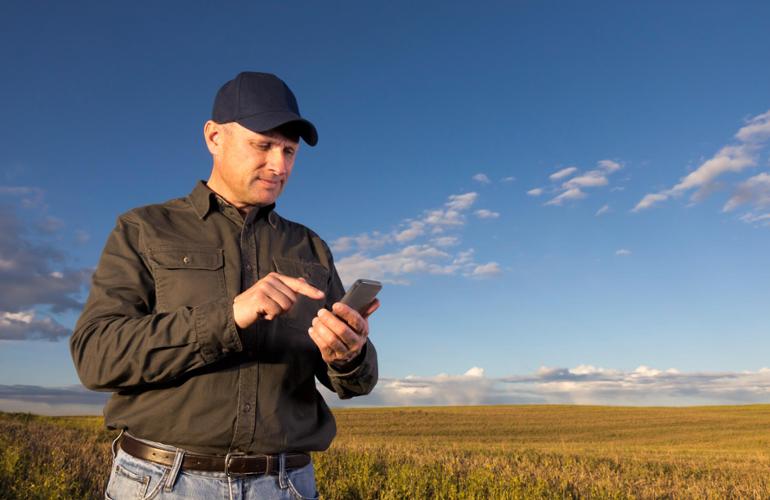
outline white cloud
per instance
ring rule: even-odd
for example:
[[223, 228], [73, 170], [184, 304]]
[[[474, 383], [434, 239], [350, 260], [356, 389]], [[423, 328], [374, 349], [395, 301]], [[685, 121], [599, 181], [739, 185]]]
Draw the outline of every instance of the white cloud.
[[478, 192], [469, 192], [449, 196], [443, 207], [435, 209], [427, 210], [417, 219], [406, 219], [397, 230], [386, 233], [375, 231], [354, 236], [343, 236], [333, 241], [330, 246], [333, 251], [342, 253], [349, 252], [363, 252], [380, 249], [392, 243], [402, 244], [410, 242], [427, 233], [429, 229], [434, 233], [441, 232], [447, 228], [464, 226], [465, 222], [465, 212], [474, 204], [478, 197]]
[[5, 340], [49, 340], [54, 341], [66, 337], [71, 331], [49, 317], [45, 317], [39, 318], [34, 311], [21, 311], [17, 312], [0, 312], [0, 341]]
[[[407, 276], [411, 274], [462, 275], [467, 277], [488, 276], [495, 274], [488, 264], [481, 265], [473, 260], [473, 249], [449, 251], [450, 247], [458, 246], [461, 242], [458, 233], [466, 223], [466, 215], [478, 198], [478, 192], [450, 195], [442, 207], [424, 211], [419, 217], [404, 220], [397, 229], [387, 233], [375, 231], [354, 236], [346, 236], [336, 239], [331, 246], [334, 252], [351, 254], [336, 259], [336, 265], [344, 284], [348, 285], [359, 277], [366, 277], [391, 283], [408, 284]], [[474, 213], [478, 218], [496, 218], [501, 214], [481, 208]], [[481, 268], [475, 273], [477, 267]]]
[[497, 262], [491, 262], [486, 264], [475, 266], [471, 272], [469, 276], [478, 277], [489, 277], [501, 274], [502, 270]]
[[748, 143], [755, 142], [763, 142], [770, 138], [770, 110], [766, 112], [750, 119], [747, 124], [738, 131], [735, 136], [739, 141]]
[[474, 252], [473, 248], [468, 250], [462, 251], [458, 253], [453, 262], [453, 264], [458, 265], [468, 265], [473, 264], [473, 256]]
[[508, 176], [501, 179], [501, 182], [510, 183], [508, 182], [513, 182], [517, 179], [513, 176]]
[[355, 236], [347, 236], [341, 237], [333, 241], [330, 248], [335, 252], [347, 252], [355, 249], [363, 251], [382, 247], [391, 241], [394, 237], [394, 235], [380, 233], [376, 231], [370, 234], [365, 233]]
[[567, 181], [563, 185], [563, 189], [569, 189], [585, 187], [593, 187], [604, 186], [609, 183], [607, 177], [597, 170], [592, 170], [580, 176], [575, 177]]
[[448, 210], [442, 210], [433, 210], [429, 212], [424, 220], [428, 224], [435, 226], [459, 226], [464, 224], [464, 219], [459, 211], [450, 209]]
[[740, 217], [740, 220], [747, 223], [752, 223], [762, 225], [770, 225], [770, 213], [760, 214], [756, 214], [749, 212]]
[[33, 311], [25, 311], [16, 313], [8, 312], [0, 313], [0, 325], [7, 325], [13, 322], [16, 322], [26, 324], [31, 324], [33, 321], [35, 316]]
[[444, 204], [445, 208], [429, 210], [425, 213], [423, 220], [426, 224], [439, 227], [446, 226], [461, 226], [465, 223], [463, 212], [471, 207], [475, 202], [478, 197], [476, 191], [457, 195], [450, 195], [448, 201]]
[[461, 375], [409, 376], [402, 378], [383, 377], [369, 397], [340, 401], [328, 391], [322, 390], [332, 405], [391, 406], [506, 404], [529, 403], [619, 405], [698, 405], [764, 403], [770, 402], [770, 369], [764, 368], [757, 371], [731, 372], [697, 372], [685, 373], [675, 369], [661, 369], [643, 365], [629, 371], [602, 368], [586, 364], [571, 369], [542, 367], [533, 374], [488, 378], [481, 367], [473, 367]]
[[704, 162], [696, 169], [680, 179], [678, 183], [672, 187], [659, 192], [645, 195], [633, 210], [637, 212], [650, 207], [673, 196], [679, 196], [691, 190], [696, 190], [690, 197], [691, 202], [696, 203], [703, 200], [719, 186], [715, 183], [719, 177], [729, 173], [739, 173], [757, 165], [759, 151], [763, 148], [764, 144], [770, 137], [770, 110], [753, 118], [734, 135], [740, 144], [732, 144], [722, 147], [715, 155]]
[[723, 207], [723, 211], [727, 212], [735, 209], [740, 205], [748, 203], [752, 204], [757, 207], [764, 207], [770, 205], [770, 174], [766, 173], [760, 173], [739, 184], [732, 196]]
[[748, 145], [740, 145], [738, 146], [725, 146], [713, 157], [701, 164], [697, 169], [681, 179], [671, 190], [671, 194], [677, 194], [695, 188], [701, 188], [711, 183], [718, 177], [729, 172], [739, 172], [748, 167], [756, 165], [755, 147]]
[[[577, 167], [568, 167], [560, 170], [550, 175], [549, 179], [554, 182], [562, 182], [558, 185], [553, 185], [549, 191], [559, 193], [549, 200], [545, 205], [551, 205], [560, 206], [569, 201], [574, 201], [587, 197], [586, 189], [603, 187], [609, 185], [609, 180], [608, 176], [618, 171], [622, 168], [622, 164], [612, 160], [604, 159], [597, 162], [597, 168], [588, 171], [579, 175], [573, 175], [578, 171]], [[533, 196], [539, 196], [546, 191], [542, 188], [535, 188], [527, 193]]]
[[395, 240], [400, 243], [410, 241], [415, 239], [423, 234], [425, 230], [425, 223], [418, 221], [411, 221], [407, 229], [402, 230], [395, 235]]
[[605, 159], [598, 162], [598, 166], [606, 172], [609, 173], [613, 173], [622, 168], [622, 164], [619, 163], [612, 160]]
[[605, 204], [600, 209], [599, 208], [595, 214], [596, 216], [600, 216], [609, 212], [611, 210], [610, 209], [609, 205]]
[[489, 178], [486, 174], [482, 173], [477, 173], [479, 174], [475, 174], [472, 178], [473, 180], [482, 184], [488, 184], [491, 182]]
[[500, 215], [500, 213], [496, 212], [486, 209], [480, 209], [475, 211], [475, 215], [479, 218], [484, 219], [489, 219], [498, 218]]
[[670, 197], [664, 193], [655, 193], [653, 194], [648, 194], [643, 197], [634, 208], [632, 211], [637, 212], [650, 207], [654, 204], [666, 200]]
[[577, 167], [572, 166], [570, 167], [564, 168], [548, 176], [553, 181], [557, 181], [567, 177], [578, 171]]
[[627, 249], [618, 249], [615, 253], [615, 255], [620, 256], [630, 256], [632, 253], [632, 251]]
[[445, 205], [450, 209], [460, 211], [465, 210], [471, 207], [478, 197], [478, 195], [475, 191], [457, 195], [450, 195], [449, 200]]
[[573, 188], [563, 192], [546, 203], [546, 205], [553, 205], [560, 206], [567, 201], [581, 199], [586, 197], [586, 194], [578, 188]]
[[340, 259], [336, 265], [343, 283], [350, 284], [358, 278], [363, 277], [394, 283], [404, 283], [404, 281], [396, 278], [405, 274], [422, 273], [442, 274], [442, 266], [437, 262], [450, 258], [449, 254], [429, 245], [411, 245], [394, 252], [371, 257], [359, 253]]
[[473, 250], [461, 251], [455, 256], [434, 246], [425, 245], [412, 245], [393, 252], [374, 256], [369, 256], [358, 253], [339, 259], [336, 266], [343, 283], [347, 286], [360, 277], [365, 277], [389, 283], [405, 285], [410, 283], [404, 276], [413, 274], [451, 275], [460, 273], [469, 277], [489, 277], [503, 273], [497, 263], [477, 264], [473, 258]]

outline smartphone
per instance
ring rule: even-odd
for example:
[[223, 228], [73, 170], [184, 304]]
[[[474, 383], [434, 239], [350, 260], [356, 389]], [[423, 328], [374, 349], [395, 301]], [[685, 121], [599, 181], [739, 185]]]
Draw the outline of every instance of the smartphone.
[[349, 306], [357, 311], [361, 314], [364, 314], [375, 298], [377, 294], [382, 288], [382, 284], [378, 281], [366, 279], [358, 279], [348, 290], [341, 300], [341, 302]]

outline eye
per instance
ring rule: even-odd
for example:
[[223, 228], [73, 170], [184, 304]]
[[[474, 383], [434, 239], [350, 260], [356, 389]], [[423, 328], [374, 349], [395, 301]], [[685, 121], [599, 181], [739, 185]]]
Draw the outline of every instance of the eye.
[[295, 149], [290, 147], [284, 149], [284, 154], [287, 156], [291, 157], [295, 155]]
[[271, 144], [267, 142], [260, 143], [256, 143], [252, 142], [251, 145], [258, 150], [266, 152], [270, 150], [271, 146]]

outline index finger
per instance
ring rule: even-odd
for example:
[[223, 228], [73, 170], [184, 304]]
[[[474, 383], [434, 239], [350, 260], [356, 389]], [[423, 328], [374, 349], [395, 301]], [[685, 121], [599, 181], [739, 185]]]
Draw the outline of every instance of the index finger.
[[296, 278], [276, 273], [276, 276], [287, 286], [295, 292], [306, 296], [313, 299], [321, 299], [325, 296], [324, 292], [314, 287], [302, 278]]

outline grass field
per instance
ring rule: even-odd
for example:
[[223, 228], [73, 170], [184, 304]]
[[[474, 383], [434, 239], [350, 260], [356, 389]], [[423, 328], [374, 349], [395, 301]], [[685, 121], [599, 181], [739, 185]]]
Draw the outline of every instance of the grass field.
[[[329, 451], [314, 455], [319, 489], [324, 499], [382, 498], [387, 499], [420, 498], [770, 498], [770, 405], [730, 407], [652, 408], [557, 406], [436, 407], [335, 410], [340, 433]], [[113, 434], [102, 429], [101, 417], [45, 417], [0, 413], [0, 498], [100, 498], [110, 467], [109, 442]]]

